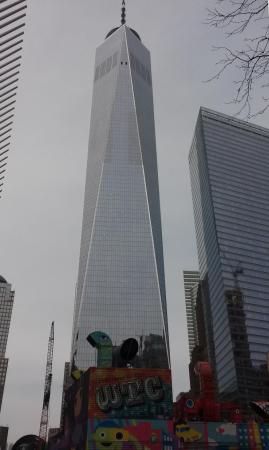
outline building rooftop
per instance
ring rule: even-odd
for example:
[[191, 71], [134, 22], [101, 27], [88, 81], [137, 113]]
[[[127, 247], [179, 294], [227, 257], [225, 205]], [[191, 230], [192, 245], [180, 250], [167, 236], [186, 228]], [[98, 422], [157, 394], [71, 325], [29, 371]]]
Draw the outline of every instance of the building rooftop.
[[4, 283], [7, 284], [7, 282], [0, 274], [0, 283]]
[[205, 107], [201, 106], [200, 109], [200, 114], [204, 117], [215, 120], [220, 122], [225, 123], [228, 125], [247, 130], [247, 131], [267, 137], [269, 137], [269, 129], [253, 123], [240, 119], [239, 118], [215, 111]]

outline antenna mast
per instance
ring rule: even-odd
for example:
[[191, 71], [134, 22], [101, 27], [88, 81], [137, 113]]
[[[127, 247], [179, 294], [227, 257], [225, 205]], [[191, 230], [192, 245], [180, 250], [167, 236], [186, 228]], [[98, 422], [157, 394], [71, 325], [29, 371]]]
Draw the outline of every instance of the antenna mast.
[[51, 389], [52, 377], [52, 363], [53, 359], [54, 339], [54, 322], [52, 322], [48, 344], [47, 360], [46, 367], [45, 381], [44, 392], [43, 403], [41, 417], [40, 425], [39, 436], [45, 443], [47, 439], [47, 434], [49, 414], [49, 406]]
[[125, 5], [126, 7], [125, 0], [122, 0], [122, 8], [121, 19], [121, 23], [123, 26], [126, 22], [126, 10]]
[[241, 262], [239, 261], [236, 267], [233, 272], [234, 281], [235, 289], [235, 290], [240, 291], [238, 276], [239, 275], [243, 274], [244, 272], [243, 268], [241, 266]]

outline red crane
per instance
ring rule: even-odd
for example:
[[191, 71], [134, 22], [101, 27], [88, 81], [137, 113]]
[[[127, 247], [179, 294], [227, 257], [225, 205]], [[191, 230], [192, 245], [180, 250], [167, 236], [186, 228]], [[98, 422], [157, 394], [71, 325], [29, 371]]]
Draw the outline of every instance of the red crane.
[[52, 322], [48, 344], [47, 361], [46, 366], [45, 383], [44, 390], [43, 405], [42, 409], [40, 425], [39, 436], [45, 443], [47, 439], [47, 434], [49, 414], [49, 406], [51, 389], [52, 377], [52, 363], [53, 359], [54, 339], [54, 322]]

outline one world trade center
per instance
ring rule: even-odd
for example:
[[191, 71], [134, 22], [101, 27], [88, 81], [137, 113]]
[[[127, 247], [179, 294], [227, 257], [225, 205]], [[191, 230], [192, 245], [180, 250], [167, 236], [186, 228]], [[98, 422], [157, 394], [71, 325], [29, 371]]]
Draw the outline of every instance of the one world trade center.
[[96, 365], [95, 351], [86, 340], [89, 333], [98, 330], [107, 334], [115, 347], [121, 345], [124, 340], [131, 337], [139, 342], [139, 354], [135, 364], [139, 367], [169, 368], [169, 348], [163, 250], [155, 134], [150, 54], [135, 31], [127, 27], [124, 19], [120, 27], [112, 30], [97, 50], [96, 56], [87, 169], [79, 266], [73, 322], [72, 351], [71, 359], [77, 368], [84, 369]]

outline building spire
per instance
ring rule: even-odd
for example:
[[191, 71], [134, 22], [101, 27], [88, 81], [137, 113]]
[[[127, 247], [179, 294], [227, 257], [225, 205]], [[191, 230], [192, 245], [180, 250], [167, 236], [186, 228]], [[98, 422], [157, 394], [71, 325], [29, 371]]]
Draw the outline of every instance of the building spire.
[[123, 26], [126, 22], [126, 11], [125, 4], [125, 0], [122, 0], [121, 21], [121, 23]]

